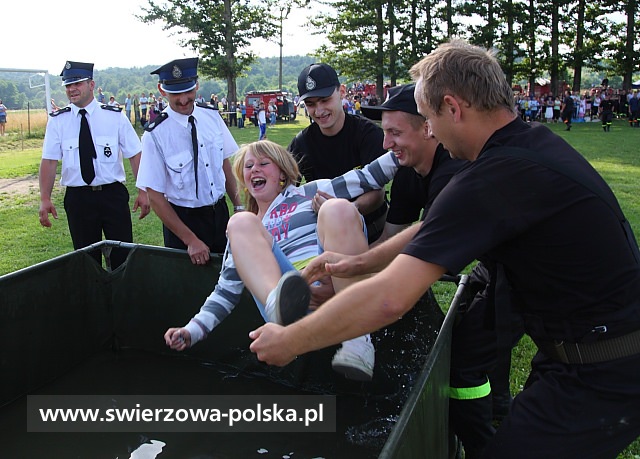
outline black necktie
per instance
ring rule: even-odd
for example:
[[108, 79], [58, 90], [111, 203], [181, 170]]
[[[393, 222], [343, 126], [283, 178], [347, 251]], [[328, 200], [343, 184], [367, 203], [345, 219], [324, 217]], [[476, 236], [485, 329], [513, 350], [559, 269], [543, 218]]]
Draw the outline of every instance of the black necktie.
[[86, 109], [80, 109], [79, 112], [82, 116], [81, 121], [79, 139], [79, 154], [81, 173], [84, 181], [89, 185], [95, 177], [95, 172], [93, 164], [93, 158], [96, 158], [96, 152], [95, 148], [86, 116]]
[[196, 198], [198, 198], [198, 147], [197, 132], [195, 122], [195, 118], [191, 115], [188, 120], [191, 125], [191, 132], [193, 155], [194, 166], [195, 182], [196, 194]]

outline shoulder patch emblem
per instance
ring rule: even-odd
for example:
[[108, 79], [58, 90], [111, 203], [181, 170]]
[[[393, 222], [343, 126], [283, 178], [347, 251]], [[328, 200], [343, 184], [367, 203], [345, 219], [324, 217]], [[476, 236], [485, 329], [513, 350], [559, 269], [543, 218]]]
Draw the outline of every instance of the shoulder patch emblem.
[[196, 105], [197, 106], [199, 107], [217, 111], [217, 108], [212, 106], [213, 105], [206, 104], [208, 103], [197, 102]]
[[103, 109], [116, 112], [121, 112], [122, 110], [122, 108], [120, 107], [112, 106], [104, 104], [100, 106]]
[[63, 113], [66, 113], [71, 111], [71, 107], [67, 106], [58, 110], [50, 112], [49, 115], [49, 116], [54, 117], [59, 115]]
[[166, 112], [161, 112], [154, 120], [153, 122], [149, 124], [144, 128], [146, 132], [147, 131], [150, 132], [154, 129], [161, 123], [168, 118], [168, 116]]

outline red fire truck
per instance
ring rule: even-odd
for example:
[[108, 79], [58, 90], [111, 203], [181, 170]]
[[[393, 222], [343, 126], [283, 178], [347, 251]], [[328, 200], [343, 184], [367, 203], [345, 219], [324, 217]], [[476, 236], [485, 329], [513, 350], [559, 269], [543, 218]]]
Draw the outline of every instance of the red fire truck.
[[277, 119], [287, 121], [295, 119], [297, 108], [293, 103], [293, 99], [288, 92], [277, 90], [265, 90], [261, 91], [251, 91], [246, 94], [245, 101], [247, 118], [257, 125], [257, 121], [255, 117], [255, 110], [258, 106], [259, 102], [264, 102], [266, 108], [268, 113], [268, 107], [270, 103], [274, 102], [277, 109]]

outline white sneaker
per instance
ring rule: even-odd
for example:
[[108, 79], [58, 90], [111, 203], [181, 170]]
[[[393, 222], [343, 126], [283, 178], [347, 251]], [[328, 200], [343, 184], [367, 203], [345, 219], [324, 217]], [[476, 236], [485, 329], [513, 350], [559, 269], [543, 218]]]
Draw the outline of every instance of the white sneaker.
[[373, 376], [373, 372], [375, 361], [375, 350], [369, 335], [365, 335], [342, 343], [342, 347], [336, 352], [332, 360], [332, 366], [333, 370], [344, 375], [345, 378], [360, 381], [370, 381]]
[[307, 313], [311, 297], [310, 287], [297, 270], [293, 270], [285, 273], [280, 279], [277, 285], [269, 294], [265, 306], [265, 313], [269, 321], [282, 325], [288, 325], [305, 316]]

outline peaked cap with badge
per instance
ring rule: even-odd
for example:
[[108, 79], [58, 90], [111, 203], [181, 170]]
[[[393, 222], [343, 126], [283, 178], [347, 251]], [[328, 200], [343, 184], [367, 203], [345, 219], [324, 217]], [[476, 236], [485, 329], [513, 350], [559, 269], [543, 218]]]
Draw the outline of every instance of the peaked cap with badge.
[[300, 96], [300, 100], [304, 100], [309, 97], [327, 97], [331, 95], [340, 84], [337, 73], [332, 67], [327, 64], [319, 63], [315, 63], [306, 67], [300, 74], [298, 80], [298, 91]]
[[79, 82], [93, 79], [93, 63], [88, 63], [67, 61], [60, 75], [62, 78], [62, 85], [64, 86]]
[[414, 96], [415, 90], [415, 83], [400, 85], [388, 89], [387, 94], [387, 98], [384, 103], [379, 106], [368, 106], [362, 105], [361, 109], [364, 116], [372, 120], [382, 120], [382, 111], [400, 111], [414, 115], [421, 116], [418, 111]]
[[159, 75], [159, 82], [161, 87], [165, 92], [175, 94], [191, 91], [196, 87], [198, 78], [197, 72], [198, 58], [192, 58], [176, 59], [149, 73]]

